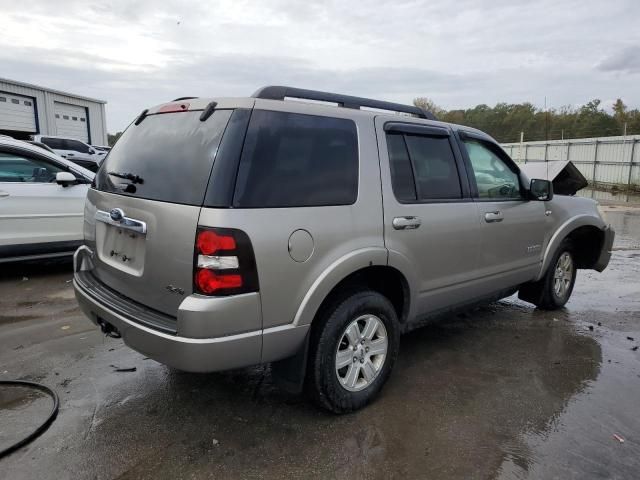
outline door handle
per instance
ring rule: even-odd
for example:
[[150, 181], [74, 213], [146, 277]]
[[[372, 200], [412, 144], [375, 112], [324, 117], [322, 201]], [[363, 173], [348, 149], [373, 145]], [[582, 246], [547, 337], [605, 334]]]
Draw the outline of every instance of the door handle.
[[0, 192], [0, 198], [7, 197], [10, 195], [9, 192], [1, 191]]
[[503, 216], [502, 212], [498, 211], [493, 211], [495, 212], [489, 212], [485, 213], [484, 217], [486, 222], [489, 223], [500, 222], [503, 220]]
[[397, 230], [401, 230], [416, 229], [420, 227], [421, 223], [420, 218], [413, 216], [403, 216], [401, 217], [395, 217], [392, 222], [393, 228]]

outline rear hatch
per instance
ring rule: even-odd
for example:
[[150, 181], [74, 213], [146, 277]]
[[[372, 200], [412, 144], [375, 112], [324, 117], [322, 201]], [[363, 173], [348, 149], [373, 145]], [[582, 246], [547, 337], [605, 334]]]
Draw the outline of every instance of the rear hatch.
[[85, 241], [96, 253], [94, 276], [107, 286], [124, 296], [151, 308], [172, 316], [177, 316], [177, 310], [184, 297], [192, 293], [193, 283], [194, 242], [200, 212], [216, 152], [232, 110], [216, 110], [205, 121], [201, 121], [202, 110], [189, 110], [189, 103], [182, 102], [175, 108], [167, 106], [158, 109], [164, 113], [149, 114], [130, 125], [106, 158], [96, 176], [95, 187], [89, 190], [85, 213]]

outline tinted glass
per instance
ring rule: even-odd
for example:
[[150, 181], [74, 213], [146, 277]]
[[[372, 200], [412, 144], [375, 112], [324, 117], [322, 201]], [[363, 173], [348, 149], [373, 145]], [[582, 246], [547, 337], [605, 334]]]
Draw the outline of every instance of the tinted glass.
[[55, 149], [60, 149], [60, 150], [64, 149], [64, 141], [63, 139], [55, 138], [54, 138], [45, 137], [41, 138], [42, 144], [43, 143], [49, 146], [50, 148]]
[[89, 153], [89, 147], [85, 144], [81, 142], [74, 140], [66, 140], [66, 149], [69, 150], [76, 151], [82, 153]]
[[54, 181], [57, 173], [64, 170], [48, 162], [42, 160], [8, 152], [0, 152], [0, 182], [39, 183], [49, 183]]
[[389, 158], [393, 191], [396, 198], [401, 201], [415, 201], [417, 198], [413, 173], [412, 168], [403, 135], [399, 134], [386, 134]]
[[[96, 177], [96, 188], [100, 190], [148, 199], [184, 204], [201, 205], [211, 169], [215, 153], [224, 129], [231, 114], [231, 110], [217, 110], [205, 123], [199, 120], [202, 111], [194, 111], [151, 115], [147, 117], [138, 125], [133, 124], [125, 131], [104, 161]], [[116, 177], [108, 173], [135, 174], [142, 183]]]
[[462, 197], [460, 182], [454, 156], [448, 137], [438, 137], [405, 135], [405, 139], [413, 167], [419, 200], [442, 199], [454, 199]]
[[352, 204], [357, 200], [358, 180], [358, 153], [357, 130], [354, 122], [350, 120], [308, 115], [255, 110], [252, 114], [240, 162], [233, 205], [247, 208], [340, 205]]
[[478, 190], [479, 198], [496, 199], [522, 199], [518, 176], [501, 157], [488, 146], [479, 141], [469, 139], [465, 139], [464, 142], [472, 167]]

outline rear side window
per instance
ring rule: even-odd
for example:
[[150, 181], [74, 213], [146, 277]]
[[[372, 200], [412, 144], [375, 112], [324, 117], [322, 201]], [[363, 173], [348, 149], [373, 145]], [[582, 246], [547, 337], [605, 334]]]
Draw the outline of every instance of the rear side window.
[[203, 111], [192, 111], [149, 115], [138, 125], [133, 124], [125, 131], [104, 161], [96, 176], [96, 186], [98, 190], [142, 198], [191, 205], [202, 205], [205, 192], [217, 148], [232, 111], [228, 110], [216, 110], [210, 118], [203, 122], [199, 118]]
[[66, 149], [69, 150], [76, 151], [82, 153], [89, 153], [89, 147], [85, 144], [81, 142], [74, 140], [66, 140]]
[[42, 143], [43, 143], [53, 149], [59, 149], [61, 150], [65, 148], [64, 141], [63, 139], [57, 138], [42, 137], [41, 139]]
[[358, 149], [356, 124], [351, 120], [300, 114], [255, 110], [252, 114], [240, 162], [233, 203], [235, 207], [246, 208], [319, 206], [354, 204], [357, 198], [358, 186]]
[[453, 151], [448, 137], [389, 133], [387, 137], [392, 183], [394, 194], [399, 201], [403, 202], [454, 199], [462, 198], [460, 179]]

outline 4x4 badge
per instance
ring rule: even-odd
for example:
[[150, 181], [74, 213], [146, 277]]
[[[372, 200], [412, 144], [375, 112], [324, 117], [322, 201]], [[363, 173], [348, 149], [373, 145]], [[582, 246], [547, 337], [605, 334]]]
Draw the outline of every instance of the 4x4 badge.
[[184, 295], [184, 291], [183, 289], [178, 287], [174, 287], [173, 285], [170, 285], [166, 286], [166, 288], [169, 292], [174, 293], [181, 295]]

